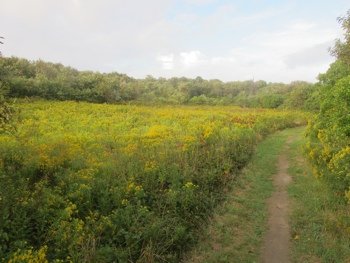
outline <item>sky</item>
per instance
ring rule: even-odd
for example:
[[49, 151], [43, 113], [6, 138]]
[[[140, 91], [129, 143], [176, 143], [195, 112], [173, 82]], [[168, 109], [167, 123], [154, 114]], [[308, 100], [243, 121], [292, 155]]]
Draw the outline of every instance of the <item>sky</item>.
[[349, 0], [230, 0], [47, 0], [0, 0], [0, 36], [5, 37], [4, 44], [0, 46], [3, 55], [23, 57], [32, 60], [40, 59], [52, 62], [58, 62], [82, 70], [124, 73], [137, 78], [142, 78], [148, 75], [156, 77], [195, 77], [200, 76], [206, 79], [219, 79], [223, 81], [244, 80], [264, 80], [270, 82], [290, 82], [296, 80], [303, 80], [315, 82], [318, 74], [326, 71], [329, 65], [335, 59], [329, 55], [328, 48], [332, 46], [336, 38], [342, 38], [342, 32], [336, 18], [345, 15], [350, 6]]

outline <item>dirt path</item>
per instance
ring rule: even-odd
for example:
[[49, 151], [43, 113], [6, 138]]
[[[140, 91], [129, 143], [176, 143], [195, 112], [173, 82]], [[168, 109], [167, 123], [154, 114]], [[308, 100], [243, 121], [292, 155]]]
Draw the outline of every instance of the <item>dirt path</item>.
[[259, 144], [250, 162], [233, 183], [224, 202], [217, 207], [208, 225], [203, 226], [198, 244], [185, 256], [183, 263], [221, 263], [242, 262], [289, 263], [292, 259], [292, 242], [288, 220], [290, 210], [287, 191], [292, 185], [288, 185], [292, 178], [288, 174], [288, 166], [295, 165], [292, 153], [296, 142], [301, 138], [304, 128], [296, 128], [282, 131], [268, 137]]
[[269, 215], [268, 222], [268, 229], [264, 237], [261, 255], [261, 262], [266, 263], [286, 263], [290, 262], [289, 258], [290, 242], [290, 229], [288, 221], [289, 207], [289, 202], [287, 190], [287, 186], [291, 181], [291, 177], [289, 176], [287, 171], [289, 166], [288, 158], [285, 152], [289, 144], [292, 142], [293, 138], [289, 137], [282, 153], [278, 159], [278, 173], [273, 177], [274, 183], [275, 191], [268, 200], [268, 211]]

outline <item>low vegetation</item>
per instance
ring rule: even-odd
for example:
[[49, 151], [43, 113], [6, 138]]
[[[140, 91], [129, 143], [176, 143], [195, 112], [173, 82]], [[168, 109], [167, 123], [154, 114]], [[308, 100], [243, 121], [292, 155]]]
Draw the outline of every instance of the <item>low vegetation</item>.
[[[250, 159], [258, 143], [269, 134], [287, 128], [306, 124], [309, 118], [304, 150], [319, 181], [309, 175], [305, 163], [299, 163], [296, 152], [298, 141], [292, 147], [293, 156], [290, 171], [295, 180], [290, 189], [294, 202], [294, 209], [292, 213], [293, 247], [292, 259], [296, 262], [347, 262], [349, 253], [350, 149], [350, 11], [346, 16], [339, 19], [345, 32], [344, 41], [338, 40], [332, 50], [337, 59], [315, 84], [299, 81], [288, 84], [249, 80], [229, 82], [214, 80], [175, 78], [166, 79], [149, 76], [144, 79], [135, 79], [124, 74], [81, 71], [58, 64], [11, 57], [0, 57], [0, 261], [17, 262], [179, 262], [185, 252], [198, 238], [198, 229], [206, 223], [213, 210], [231, 214], [224, 219], [225, 225], [214, 226], [212, 231], [227, 249], [210, 255], [209, 262], [223, 262], [234, 255], [241, 261], [257, 259], [257, 250], [264, 227], [264, 200], [271, 190], [268, 180], [274, 168], [268, 164], [255, 174], [248, 173], [239, 181], [234, 181]], [[265, 153], [261, 160], [254, 159], [256, 166], [264, 166], [266, 147], [270, 147], [274, 159], [283, 138], [290, 133], [286, 132], [276, 135], [275, 141], [268, 140], [258, 150]], [[240, 229], [243, 217], [248, 225], [243, 234], [250, 233], [249, 238], [241, 237], [235, 241], [227, 239], [226, 224]], [[199, 247], [193, 261], [208, 254]], [[234, 182], [248, 182], [247, 189], [238, 189]], [[216, 207], [224, 200], [234, 207]], [[228, 188], [233, 194], [232, 200], [226, 198]], [[210, 249], [214, 246], [210, 242], [203, 245]], [[19, 98], [14, 107], [11, 98]]]
[[278, 161], [278, 157], [286, 143], [288, 137], [296, 134], [300, 135], [303, 132], [295, 129], [288, 129], [274, 134], [259, 144], [256, 151], [252, 157], [251, 161], [243, 171], [239, 178], [229, 185], [225, 200], [220, 206], [215, 209], [214, 215], [209, 222], [209, 226], [205, 226], [205, 229], [201, 230], [200, 239], [198, 243], [186, 257], [185, 263], [200, 263], [202, 262], [211, 263], [242, 262], [243, 263], [259, 262], [259, 257], [261, 250], [262, 240], [267, 228], [267, 220], [268, 216], [266, 199], [273, 193], [273, 184], [272, 179], [278, 169], [277, 165]]
[[44, 256], [50, 262], [56, 260], [79, 262], [96, 261], [100, 262], [155, 261], [177, 262], [182, 253], [196, 238], [195, 231], [205, 220], [217, 203], [224, 195], [222, 188], [233, 179], [249, 159], [258, 141], [271, 132], [301, 124], [300, 113], [265, 110], [247, 110], [235, 107], [164, 107], [160, 108], [135, 106], [107, 105], [72, 102], [39, 102], [18, 103], [20, 114], [15, 133], [0, 135], [0, 175], [1, 179], [0, 202], [0, 259], [7, 260], [22, 257]]
[[316, 180], [312, 173], [312, 170], [301, 154], [305, 144], [305, 138], [299, 137], [291, 144], [290, 155], [290, 166], [289, 173], [293, 178], [293, 182], [289, 188], [289, 192], [292, 202], [290, 223], [292, 232], [291, 237], [292, 242], [291, 255], [292, 262], [350, 262], [350, 206], [344, 199], [343, 193], [339, 194], [334, 191], [327, 181], [323, 180]]

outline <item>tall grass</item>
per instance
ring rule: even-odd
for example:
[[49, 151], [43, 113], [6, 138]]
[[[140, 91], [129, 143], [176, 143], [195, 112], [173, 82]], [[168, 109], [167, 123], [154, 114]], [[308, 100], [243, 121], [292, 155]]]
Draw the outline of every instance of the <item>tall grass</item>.
[[223, 196], [222, 189], [248, 161], [258, 141], [271, 132], [300, 124], [302, 120], [300, 113], [265, 110], [248, 110], [235, 107], [175, 107], [165, 106], [161, 108], [136, 106], [104, 105], [70, 102], [53, 102], [40, 101], [20, 104], [20, 115], [15, 134], [0, 135], [0, 259], [16, 262], [37, 258], [65, 262], [177, 262], [185, 249], [196, 240], [195, 229], [206, 220], [207, 216]]

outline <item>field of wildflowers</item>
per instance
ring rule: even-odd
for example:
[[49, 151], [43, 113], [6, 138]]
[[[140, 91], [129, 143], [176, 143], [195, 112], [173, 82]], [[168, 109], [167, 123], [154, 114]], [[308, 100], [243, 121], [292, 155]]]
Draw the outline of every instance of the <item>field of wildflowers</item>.
[[187, 106], [173, 106], [151, 107], [127, 105], [108, 105], [77, 102], [59, 102], [36, 101], [19, 103], [20, 110], [17, 117], [16, 131], [0, 134], [0, 261], [21, 262], [37, 260], [55, 262], [178, 262], [184, 250], [196, 240], [196, 228], [204, 223], [214, 207], [223, 197], [228, 184], [248, 161], [257, 143], [265, 136], [277, 130], [302, 124], [305, 120], [299, 112], [255, 109], [245, 109], [229, 106], [216, 107], [212, 106], [191, 107]]

